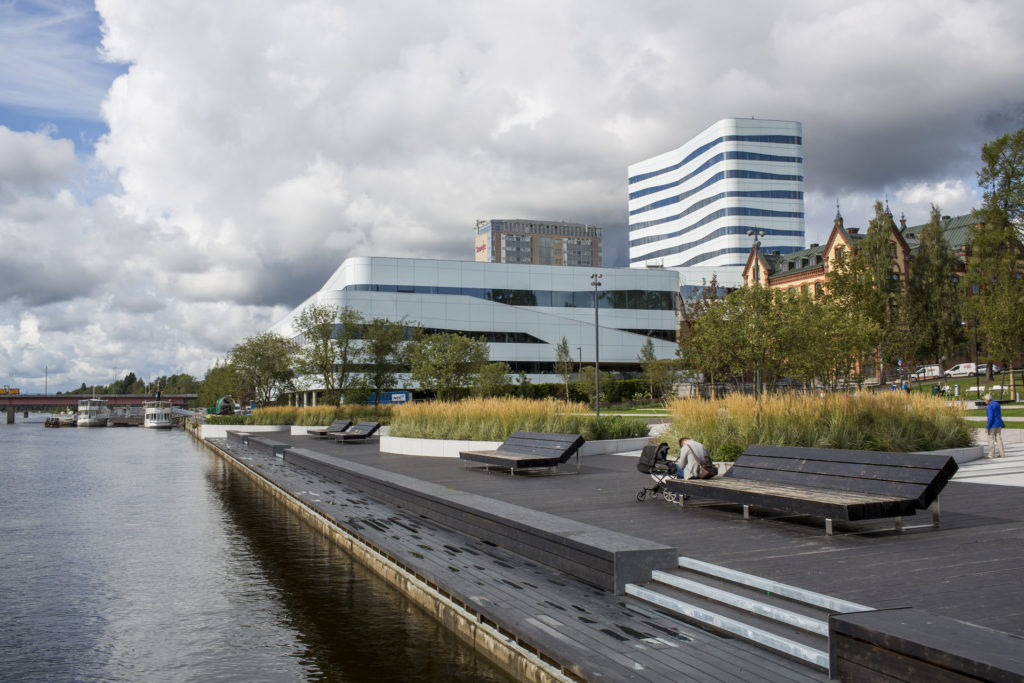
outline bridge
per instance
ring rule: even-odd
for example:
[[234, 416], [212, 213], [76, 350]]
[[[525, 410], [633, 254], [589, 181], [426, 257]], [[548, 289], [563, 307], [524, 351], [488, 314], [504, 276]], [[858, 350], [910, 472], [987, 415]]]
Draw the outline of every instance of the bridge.
[[[77, 407], [79, 400], [94, 398], [91, 394], [66, 394], [50, 395], [28, 394], [14, 394], [8, 395], [0, 394], [0, 409], [10, 407], [21, 409], [29, 409], [51, 407]], [[105, 400], [110, 406], [125, 405], [141, 405], [146, 401], [158, 400], [155, 395], [147, 394], [138, 395], [134, 394], [125, 395], [121, 394], [102, 394], [94, 397]], [[161, 394], [160, 400], [168, 401], [177, 407], [182, 407], [189, 403], [194, 404], [197, 400], [197, 394]]]

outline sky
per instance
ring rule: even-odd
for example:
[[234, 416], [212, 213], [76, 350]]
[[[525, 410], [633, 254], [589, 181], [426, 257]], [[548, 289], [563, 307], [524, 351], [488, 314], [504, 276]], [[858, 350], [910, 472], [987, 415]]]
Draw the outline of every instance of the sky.
[[0, 382], [28, 393], [62, 391], [121, 378], [130, 371], [145, 379], [184, 372], [200, 377], [244, 338], [263, 331], [318, 289], [348, 255], [472, 259], [475, 220], [519, 217], [586, 222], [603, 228], [605, 265], [626, 265], [626, 166], [677, 147], [720, 118], [749, 116], [802, 121], [807, 242], [822, 242], [839, 205], [847, 226], [865, 226], [878, 199], [913, 225], [925, 222], [933, 202], [947, 215], [965, 214], [981, 203], [976, 178], [982, 144], [1024, 126], [1024, 4], [1014, 0], [771, 0], [720, 2], [576, 0], [380, 0], [177, 0], [173, 2], [42, 0], [0, 0]]

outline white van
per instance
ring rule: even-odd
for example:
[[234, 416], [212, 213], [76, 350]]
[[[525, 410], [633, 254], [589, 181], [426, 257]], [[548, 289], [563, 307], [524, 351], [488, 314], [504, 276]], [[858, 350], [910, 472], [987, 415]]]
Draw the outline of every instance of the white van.
[[944, 373], [946, 377], [970, 377], [976, 374], [976, 363], [962, 363], [952, 367]]
[[920, 381], [938, 378], [943, 375], [940, 365], [924, 365], [918, 367], [914, 372], [909, 375], [911, 379]]

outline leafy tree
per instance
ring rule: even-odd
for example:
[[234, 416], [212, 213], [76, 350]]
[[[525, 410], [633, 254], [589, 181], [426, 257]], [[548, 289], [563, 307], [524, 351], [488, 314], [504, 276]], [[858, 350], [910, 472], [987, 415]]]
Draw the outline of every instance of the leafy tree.
[[241, 397], [243, 392], [243, 382], [235, 367], [225, 360], [222, 364], [219, 360], [213, 367], [208, 369], [198, 391], [198, 404], [202, 406], [213, 407], [218, 399], [226, 395]]
[[440, 400], [451, 400], [458, 398], [459, 390], [473, 384], [489, 358], [489, 350], [486, 342], [481, 339], [475, 339], [456, 333], [440, 333], [428, 335], [409, 344], [408, 356], [411, 369], [411, 377], [424, 388], [434, 390]]
[[379, 401], [380, 394], [395, 385], [398, 372], [408, 363], [407, 356], [406, 341], [408, 324], [405, 318], [396, 322], [383, 318], [374, 318], [364, 326], [358, 358], [364, 366], [360, 384], [373, 393], [375, 406]]
[[963, 344], [962, 307], [961, 289], [957, 283], [957, 260], [943, 236], [940, 210], [932, 205], [930, 220], [920, 234], [920, 248], [911, 264], [900, 310], [899, 325], [901, 332], [902, 357], [909, 361], [938, 362], [942, 356], [951, 357]]
[[642, 346], [637, 359], [641, 366], [644, 379], [648, 386], [648, 393], [652, 399], [661, 397], [667, 388], [671, 387], [676, 382], [676, 374], [677, 362], [672, 359], [658, 359], [655, 354], [652, 340], [648, 336]]
[[864, 238], [855, 243], [854, 248], [837, 258], [829, 280], [830, 297], [841, 306], [856, 310], [873, 323], [871, 344], [883, 364], [895, 362], [901, 350], [901, 332], [897, 324], [899, 317], [898, 306], [901, 300], [902, 284], [896, 277], [895, 251], [892, 236], [895, 230], [893, 217], [880, 201], [875, 201], [875, 216], [870, 222]]
[[247, 338], [241, 343], [233, 347], [229, 355], [230, 363], [236, 370], [242, 381], [245, 392], [235, 398], [243, 400], [251, 395], [260, 407], [265, 406], [272, 402], [279, 393], [294, 386], [294, 369], [291, 362], [295, 344], [277, 333], [265, 332]]
[[511, 370], [507, 363], [503, 362], [486, 363], [480, 370], [474, 389], [476, 395], [482, 397], [495, 397], [506, 396], [512, 393], [513, 389]]
[[296, 347], [294, 359], [296, 375], [313, 377], [325, 392], [324, 403], [335, 403], [340, 401], [335, 381], [335, 367], [337, 352], [334, 337], [335, 329], [339, 316], [339, 307], [330, 304], [312, 303], [301, 310], [293, 322], [293, 327], [299, 341]]
[[702, 374], [710, 381], [714, 392], [715, 383], [730, 375], [739, 362], [735, 340], [739, 333], [740, 322], [730, 316], [724, 299], [709, 299], [706, 306], [685, 326], [677, 352], [683, 368]]
[[565, 397], [568, 402], [570, 395], [570, 384], [577, 368], [574, 362], [570, 348], [567, 339], [563, 336], [560, 342], [555, 348], [556, 360], [555, 365], [556, 373], [562, 378], [565, 391]]
[[984, 145], [982, 151], [983, 168], [978, 172], [978, 184], [984, 188], [982, 218], [994, 225], [1013, 230], [1018, 241], [1024, 240], [1024, 127], [1014, 133], [1010, 133]]
[[[595, 370], [594, 366], [586, 366], [579, 372], [580, 376], [577, 386], [579, 392], [589, 400], [593, 400], [596, 391], [595, 380]], [[606, 398], [608, 390], [614, 378], [614, 374], [603, 370], [600, 375], [600, 385], [602, 388], [600, 399], [603, 403]]]
[[1019, 356], [1024, 348], [1024, 281], [1021, 277], [1021, 248], [1016, 231], [998, 208], [986, 206], [976, 214], [980, 222], [972, 232], [968, 270], [965, 280], [966, 294], [966, 309], [971, 318], [972, 326], [976, 324], [984, 359], [1008, 365]]

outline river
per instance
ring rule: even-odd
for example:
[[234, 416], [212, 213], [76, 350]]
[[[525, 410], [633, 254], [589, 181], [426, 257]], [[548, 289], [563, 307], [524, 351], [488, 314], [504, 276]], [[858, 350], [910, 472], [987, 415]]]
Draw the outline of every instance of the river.
[[241, 474], [198, 445], [185, 433], [134, 428], [44, 429], [41, 414], [24, 421], [19, 413], [16, 425], [0, 425], [0, 681], [503, 681], [507, 678], [379, 578], [354, 561]]

